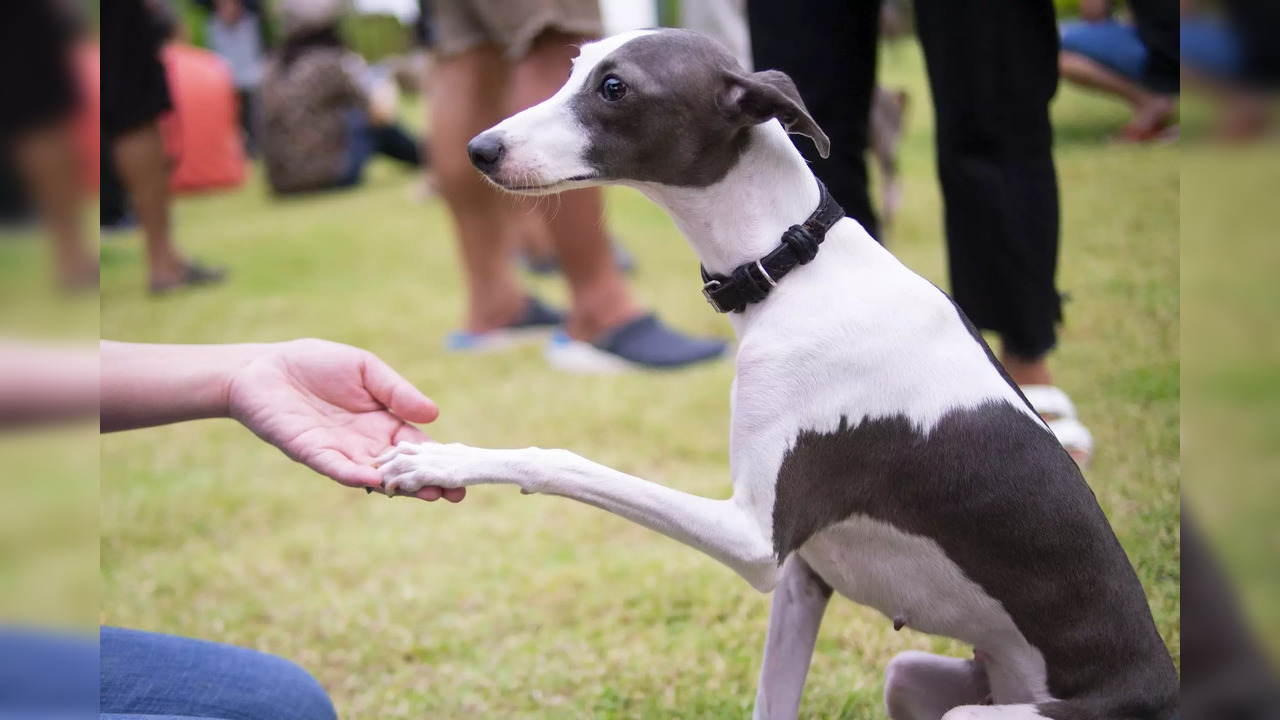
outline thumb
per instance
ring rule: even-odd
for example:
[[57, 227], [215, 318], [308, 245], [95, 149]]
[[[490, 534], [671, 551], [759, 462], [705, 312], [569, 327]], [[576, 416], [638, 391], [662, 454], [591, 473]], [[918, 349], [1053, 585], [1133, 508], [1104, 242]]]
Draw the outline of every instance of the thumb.
[[366, 388], [372, 397], [400, 418], [411, 422], [428, 423], [433, 421], [439, 416], [439, 410], [435, 403], [376, 356], [368, 353], [363, 370], [363, 377]]

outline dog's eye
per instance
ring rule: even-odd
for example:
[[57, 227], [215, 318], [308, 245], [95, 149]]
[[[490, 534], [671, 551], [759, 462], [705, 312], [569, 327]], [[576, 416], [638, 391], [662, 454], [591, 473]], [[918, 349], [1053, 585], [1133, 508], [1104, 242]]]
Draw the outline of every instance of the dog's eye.
[[604, 79], [600, 88], [600, 93], [603, 99], [611, 102], [619, 100], [627, 94], [627, 87], [625, 83], [615, 76], [610, 75]]

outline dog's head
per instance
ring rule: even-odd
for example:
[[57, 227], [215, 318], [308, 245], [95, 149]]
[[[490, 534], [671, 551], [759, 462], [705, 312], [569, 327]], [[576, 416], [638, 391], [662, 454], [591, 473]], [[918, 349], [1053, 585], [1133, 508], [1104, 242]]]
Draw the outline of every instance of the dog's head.
[[789, 131], [811, 137], [825, 158], [829, 149], [828, 139], [807, 112], [791, 79], [777, 70], [747, 74], [723, 47], [703, 35], [683, 30], [655, 30], [623, 34], [583, 46], [566, 84], [553, 97], [508, 119], [475, 137], [467, 146], [472, 163], [494, 183], [513, 192], [540, 194], [611, 182], [648, 182], [676, 186], [706, 187], [722, 180], [750, 144], [749, 127], [776, 119]]

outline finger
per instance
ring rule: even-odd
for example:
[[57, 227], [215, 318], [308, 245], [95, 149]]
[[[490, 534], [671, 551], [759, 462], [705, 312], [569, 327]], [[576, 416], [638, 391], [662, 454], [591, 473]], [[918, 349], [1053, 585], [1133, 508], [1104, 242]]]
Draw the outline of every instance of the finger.
[[424, 487], [411, 494], [412, 496], [431, 502], [438, 500], [444, 492], [441, 487], [429, 486], [428, 487]]
[[334, 450], [325, 450], [304, 461], [307, 466], [320, 473], [344, 485], [355, 487], [380, 487], [382, 482], [381, 473], [370, 465], [363, 465]]
[[397, 429], [392, 438], [393, 443], [406, 442], [429, 442], [430, 438], [421, 430], [415, 426], [406, 423]]
[[435, 403], [381, 360], [370, 353], [366, 358], [363, 375], [366, 388], [375, 399], [402, 419], [414, 422], [428, 423], [433, 421], [439, 416], [439, 410]]
[[372, 467], [376, 468], [380, 467], [388, 462], [397, 455], [401, 451], [398, 447], [393, 445], [378, 456], [371, 462]]

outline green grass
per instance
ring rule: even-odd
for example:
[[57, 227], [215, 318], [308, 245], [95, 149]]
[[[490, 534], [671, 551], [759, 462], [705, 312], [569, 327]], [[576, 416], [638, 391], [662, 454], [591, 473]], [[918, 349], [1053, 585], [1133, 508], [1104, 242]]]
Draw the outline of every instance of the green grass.
[[[291, 657], [317, 675], [347, 718], [472, 717], [747, 717], [766, 627], [768, 600], [713, 560], [605, 513], [558, 498], [524, 497], [511, 488], [478, 488], [459, 507], [388, 499], [345, 490], [294, 465], [232, 422], [208, 421], [102, 438], [101, 571], [102, 622], [238, 643]], [[256, 176], [244, 192], [181, 201], [176, 219], [184, 247], [233, 271], [227, 287], [154, 301], [143, 296], [144, 274], [136, 238], [108, 239], [103, 248], [102, 334], [107, 338], [154, 342], [227, 342], [317, 336], [369, 347], [434, 397], [444, 410], [432, 436], [479, 445], [565, 447], [616, 468], [690, 492], [727, 497], [730, 363], [673, 375], [573, 378], [549, 370], [536, 348], [495, 357], [452, 357], [441, 351], [442, 338], [462, 314], [462, 291], [450, 221], [439, 202], [422, 207], [406, 200], [411, 177], [379, 165], [367, 185], [355, 192], [282, 202], [267, 199]], [[1054, 369], [1099, 441], [1089, 480], [1142, 577], [1164, 637], [1178, 654], [1179, 382], [1178, 155], [1176, 149], [1112, 147], [1101, 139], [1125, 121], [1122, 107], [1066, 90], [1056, 104], [1063, 203], [1062, 289], [1073, 296]], [[914, 647], [962, 654], [966, 649], [908, 631], [897, 633], [879, 614], [837, 599], [825, 619], [805, 697], [805, 717], [879, 718], [883, 666], [895, 652]], [[634, 288], [644, 303], [684, 330], [730, 337], [729, 324], [709, 310], [698, 293], [697, 261], [664, 214], [631, 190], [609, 191], [610, 225], [640, 260]], [[883, 71], [889, 83], [909, 85], [916, 103], [902, 157], [907, 200], [892, 247], [911, 267], [945, 286], [941, 207], [933, 171], [931, 119], [919, 55], [907, 48], [887, 54]], [[557, 282], [530, 281], [544, 295], [564, 299]]]

